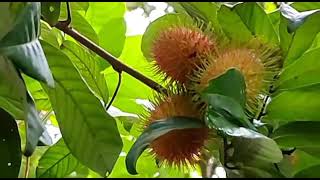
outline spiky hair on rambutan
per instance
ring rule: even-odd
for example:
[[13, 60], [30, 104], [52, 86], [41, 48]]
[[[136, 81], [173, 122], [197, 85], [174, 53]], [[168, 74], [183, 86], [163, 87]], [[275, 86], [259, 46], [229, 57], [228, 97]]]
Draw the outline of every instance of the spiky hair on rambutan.
[[[153, 156], [163, 165], [168, 165], [180, 169], [191, 168], [195, 166], [201, 158], [201, 152], [206, 149], [205, 147], [207, 142], [211, 142], [208, 138], [213, 137], [214, 133], [206, 127], [200, 128], [173, 130], [159, 137], [152, 142], [149, 147]], [[180, 87], [181, 88], [169, 88], [166, 95], [162, 94], [156, 95], [152, 103], [153, 108], [148, 110], [142, 117], [144, 119], [142, 128], [144, 129], [149, 126], [152, 122], [160, 120], [165, 120], [170, 117], [176, 117], [176, 116], [193, 118], [196, 120], [203, 121], [203, 112], [201, 112], [200, 104], [192, 100], [192, 96], [187, 93], [186, 90]]]
[[240, 71], [244, 78], [246, 86], [246, 110], [249, 116], [253, 117], [262, 102], [265, 95], [269, 95], [269, 89], [274, 80], [275, 75], [280, 71], [282, 65], [281, 58], [281, 53], [279, 49], [263, 43], [256, 39], [253, 40], [244, 44], [229, 44], [226, 46], [221, 48], [218, 56], [211, 56], [198, 67], [192, 78], [193, 84], [191, 88], [192, 89], [199, 93], [207, 87], [211, 81], [224, 73], [228, 70], [234, 68]]
[[183, 84], [189, 81], [189, 77], [197, 65], [201, 64], [201, 61], [210, 54], [216, 53], [217, 49], [216, 40], [213, 35], [212, 30], [209, 25], [207, 28], [203, 28], [200, 21], [197, 21], [194, 25], [179, 23], [172, 25], [161, 30], [156, 37], [153, 42], [151, 49], [151, 55], [154, 60], [154, 66], [157, 73], [164, 73], [165, 77], [165, 80], [169, 79], [169, 83], [176, 82]]

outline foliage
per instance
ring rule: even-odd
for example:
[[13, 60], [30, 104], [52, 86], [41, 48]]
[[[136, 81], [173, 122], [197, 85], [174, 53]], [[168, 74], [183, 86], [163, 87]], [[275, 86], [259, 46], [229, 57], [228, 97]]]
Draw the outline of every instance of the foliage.
[[[202, 127], [204, 124], [192, 122], [187, 117], [172, 117], [152, 124], [142, 132], [140, 127], [141, 115], [145, 108], [141, 101], [145, 102], [156, 93], [143, 82], [124, 72], [118, 77], [119, 69], [96, 53], [92, 48], [85, 47], [84, 43], [65, 33], [56, 25], [68, 19], [67, 9], [71, 9], [71, 27], [114, 57], [119, 58], [121, 62], [161, 85], [166, 85], [162, 77], [154, 74], [152, 69], [151, 45], [160, 31], [177, 22], [190, 25], [201, 23], [230, 41], [246, 42], [255, 37], [264, 42], [281, 49], [283, 66], [270, 88], [269, 95], [261, 105], [255, 117], [248, 117], [245, 110], [245, 87], [244, 78], [238, 70], [232, 69], [210, 81], [210, 85], [202, 91], [199, 98], [208, 105], [205, 110], [205, 125], [216, 130], [223, 142], [212, 144], [210, 154], [225, 170], [227, 177], [319, 177], [320, 158], [319, 123], [320, 65], [318, 61], [320, 56], [320, 3], [299, 2], [288, 5], [283, 3], [279, 8], [273, 3], [263, 3], [248, 2], [244, 3], [182, 2], [170, 2], [176, 13], [169, 13], [150, 23], [143, 36], [126, 36], [125, 12], [129, 9], [124, 2], [71, 2], [67, 3], [61, 2], [1, 2], [0, 7], [0, 113], [2, 118], [0, 128], [0, 177], [46, 177], [50, 178], [73, 177], [191, 177], [195, 172], [207, 178], [203, 167], [197, 165], [192, 171], [182, 171], [166, 166], [158, 166], [157, 160], [145, 151], [154, 139], [173, 130]], [[112, 96], [117, 87], [120, 76], [122, 83], [114, 101]], [[63, 137], [57, 138], [52, 133], [52, 128], [58, 129]], [[112, 106], [107, 110], [108, 104], [113, 101]]]

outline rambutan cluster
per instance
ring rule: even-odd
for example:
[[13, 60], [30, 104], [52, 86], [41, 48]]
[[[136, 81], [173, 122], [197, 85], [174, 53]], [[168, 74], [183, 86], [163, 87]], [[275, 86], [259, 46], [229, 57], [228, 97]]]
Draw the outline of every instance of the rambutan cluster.
[[[230, 69], [234, 68], [240, 71], [244, 78], [246, 86], [246, 110], [252, 114], [256, 113], [257, 108], [262, 100], [263, 95], [267, 95], [269, 87], [273, 80], [274, 75], [279, 71], [281, 65], [279, 51], [261, 43], [257, 40], [250, 42], [237, 45], [231, 42], [220, 42], [210, 34], [203, 31], [199, 28], [180, 25], [176, 25], [171, 27], [163, 29], [154, 40], [151, 49], [151, 54], [157, 73], [165, 74], [165, 80], [169, 79], [169, 87], [172, 89], [184, 88], [184, 90], [169, 90], [169, 93], [165, 95], [158, 95], [153, 102], [154, 109], [148, 111], [144, 118], [144, 127], [157, 120], [178, 116], [191, 117], [203, 122], [203, 102], [195, 101], [194, 95], [198, 94], [208, 86], [210, 81], [220, 76]], [[206, 128], [200, 128], [198, 129], [192, 129], [174, 130], [158, 138], [151, 143], [150, 147], [156, 158], [171, 165], [177, 165], [194, 164], [198, 162], [201, 152], [205, 147], [206, 142], [210, 137], [210, 130]]]

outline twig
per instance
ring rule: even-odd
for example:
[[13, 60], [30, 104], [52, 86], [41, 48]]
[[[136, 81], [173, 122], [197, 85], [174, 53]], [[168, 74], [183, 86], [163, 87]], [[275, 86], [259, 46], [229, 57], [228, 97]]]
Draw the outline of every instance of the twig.
[[25, 174], [25, 178], [28, 178], [29, 174], [30, 166], [30, 157], [26, 157], [26, 161]]
[[119, 72], [118, 75], [119, 75], [118, 79], [118, 83], [113, 95], [109, 103], [106, 107], [106, 110], [110, 109], [109, 108], [112, 104], [112, 103], [114, 100], [120, 87], [121, 83], [122, 76], [121, 78], [121, 72]]
[[69, 35], [86, 47], [97, 54], [110, 63], [115, 71], [119, 72], [119, 73], [123, 71], [127, 73], [145, 84], [151, 88], [155, 90], [160, 93], [167, 93], [166, 89], [159, 84], [150, 79], [132, 68], [124, 64], [116, 58], [110, 54], [90, 40], [75, 30], [68, 26], [68, 24], [64, 21], [60, 21], [54, 26], [65, 33]]

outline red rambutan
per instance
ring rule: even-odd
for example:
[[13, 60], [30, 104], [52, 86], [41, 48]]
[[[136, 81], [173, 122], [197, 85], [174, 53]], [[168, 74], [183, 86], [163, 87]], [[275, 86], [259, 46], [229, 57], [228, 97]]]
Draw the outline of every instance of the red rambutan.
[[[194, 129], [189, 129], [173, 130], [168, 133], [161, 136], [152, 142], [150, 146], [154, 155], [160, 162], [164, 162], [170, 165], [180, 167], [183, 165], [193, 165], [200, 159], [201, 151], [204, 147], [209, 135], [209, 128], [192, 128]], [[190, 117], [201, 120], [201, 113], [197, 105], [192, 101], [192, 97], [187, 95], [181, 94], [175, 94], [162, 97], [158, 97], [156, 102], [154, 104], [154, 110], [150, 111], [148, 116], [146, 119], [145, 127], [154, 121], [171, 117], [178, 116]]]
[[216, 46], [214, 40], [197, 28], [186, 27], [182, 26], [174, 26], [166, 29], [160, 32], [158, 36], [155, 40], [152, 47], [152, 55], [155, 61], [155, 65], [159, 73], [164, 72], [167, 78], [168, 78], [172, 81], [177, 81], [182, 84], [188, 82], [188, 77], [207, 55], [211, 53], [216, 51], [215, 48]]

